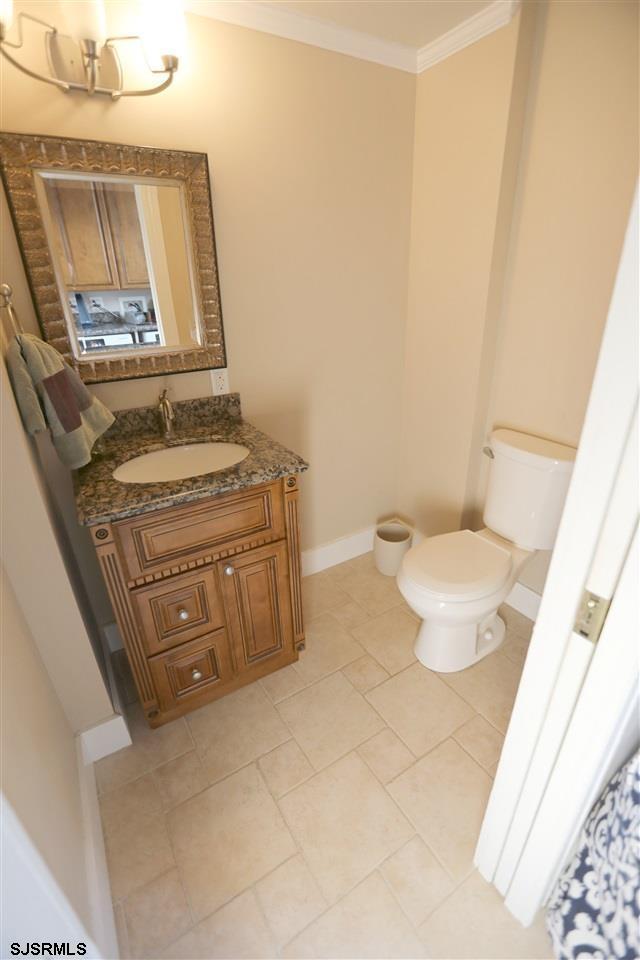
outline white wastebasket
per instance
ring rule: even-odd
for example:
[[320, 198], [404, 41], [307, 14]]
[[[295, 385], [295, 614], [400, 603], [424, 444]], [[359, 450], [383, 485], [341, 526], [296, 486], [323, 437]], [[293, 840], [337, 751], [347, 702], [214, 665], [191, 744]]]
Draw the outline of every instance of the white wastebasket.
[[379, 572], [387, 576], [397, 576], [404, 555], [411, 546], [413, 531], [409, 526], [397, 519], [393, 519], [377, 526], [374, 541], [374, 561]]

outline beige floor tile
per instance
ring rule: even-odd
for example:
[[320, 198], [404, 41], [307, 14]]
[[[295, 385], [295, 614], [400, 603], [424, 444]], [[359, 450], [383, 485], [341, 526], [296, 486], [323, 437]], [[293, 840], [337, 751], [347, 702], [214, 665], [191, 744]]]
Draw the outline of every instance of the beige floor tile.
[[353, 638], [342, 625], [337, 622], [330, 614], [324, 614], [317, 618], [306, 626], [306, 646], [295, 666], [298, 674], [306, 686], [341, 668], [364, 654], [364, 650]]
[[506, 657], [522, 669], [529, 650], [530, 640], [513, 632], [508, 632], [503, 643], [500, 648], [500, 652]]
[[350, 599], [326, 570], [316, 574], [304, 577], [302, 581], [302, 590], [303, 612], [306, 623], [320, 615], [326, 613]]
[[130, 960], [131, 956], [124, 912], [121, 901], [113, 904], [117, 940], [120, 960]]
[[473, 666], [457, 673], [440, 674], [442, 680], [503, 733], [506, 733], [521, 675], [521, 667], [503, 656], [500, 652], [496, 652]]
[[494, 768], [499, 758], [505, 737], [490, 724], [481, 715], [475, 715], [454, 733], [454, 739], [479, 763], [489, 772]]
[[324, 768], [368, 739], [385, 726], [379, 716], [339, 671], [278, 704], [277, 709], [316, 771]]
[[189, 714], [187, 719], [202, 763], [210, 782], [220, 779], [273, 749], [290, 738], [290, 734], [260, 685], [255, 683], [240, 689]]
[[375, 708], [416, 756], [421, 756], [447, 737], [473, 715], [473, 710], [434, 674], [418, 662], [366, 694], [366, 698]]
[[264, 756], [257, 762], [269, 788], [277, 799], [296, 786], [308, 779], [315, 771], [295, 740], [290, 740]]
[[497, 891], [475, 871], [426, 921], [420, 928], [419, 933], [431, 956], [475, 960], [543, 960], [553, 957], [551, 943], [540, 918], [529, 928], [522, 927], [508, 911]]
[[285, 818], [327, 900], [334, 902], [369, 873], [384, 859], [406, 842], [414, 830], [359, 756], [351, 753], [285, 796], [279, 803]]
[[407, 916], [416, 927], [454, 890], [454, 884], [421, 838], [417, 835], [392, 856], [380, 867], [380, 871], [388, 883]]
[[135, 830], [137, 826], [162, 813], [163, 808], [160, 794], [152, 774], [147, 774], [137, 780], [126, 784], [100, 797], [100, 811], [104, 834], [108, 838], [125, 829]]
[[178, 872], [174, 869], [152, 881], [126, 898], [123, 902], [131, 955], [137, 958], [150, 957], [185, 933], [193, 923]]
[[215, 910], [269, 872], [296, 852], [292, 838], [256, 766], [252, 764], [206, 790], [168, 813], [167, 819], [176, 859], [195, 918], [200, 919]]
[[164, 809], [167, 810], [179, 804], [200, 792], [208, 786], [208, 781], [196, 751], [192, 751], [156, 768], [152, 774], [158, 788]]
[[385, 784], [396, 777], [415, 762], [415, 757], [391, 729], [385, 728], [361, 746], [357, 751], [381, 782]]
[[136, 781], [124, 785], [100, 797], [100, 808], [108, 867], [113, 899], [118, 900], [174, 867], [174, 859], [162, 812], [161, 798], [152, 774], [147, 774]]
[[127, 708], [126, 715], [133, 744], [100, 760], [94, 765], [99, 792], [103, 793], [136, 779], [145, 774], [157, 766], [193, 749], [193, 742], [184, 719], [180, 718], [153, 730], [147, 725], [142, 709], [138, 703]]
[[274, 704], [298, 692], [305, 687], [305, 683], [298, 673], [294, 664], [291, 664], [260, 679], [259, 683], [271, 701]]
[[385, 612], [390, 609], [403, 603], [403, 599], [396, 585], [395, 578], [387, 577], [379, 573], [375, 567], [372, 552], [328, 569], [327, 574], [335, 580], [344, 592], [371, 616], [376, 616]]
[[231, 960], [273, 958], [277, 956], [275, 943], [258, 904], [253, 890], [249, 890], [236, 898], [198, 924], [189, 932], [174, 943], [160, 955], [165, 960]]
[[302, 930], [326, 909], [327, 904], [317, 884], [301, 856], [297, 855], [283, 864], [256, 884], [255, 890], [269, 925], [280, 948]]
[[492, 782], [486, 772], [453, 740], [447, 740], [389, 784], [387, 788], [427, 844], [456, 881], [463, 880], [473, 869], [473, 855]]
[[376, 871], [361, 883], [342, 900], [314, 922], [285, 948], [282, 955], [287, 958], [386, 958], [419, 958], [425, 956], [424, 948], [380, 875]]
[[505, 623], [508, 632], [511, 632], [528, 640], [530, 639], [534, 626], [534, 622], [507, 604], [503, 604], [499, 609], [498, 613]]
[[390, 677], [387, 671], [372, 657], [367, 654], [354, 661], [343, 668], [342, 672], [353, 686], [357, 690], [361, 693], [366, 692]]
[[347, 601], [330, 610], [331, 615], [348, 630], [360, 625], [369, 619], [369, 614], [353, 600], [349, 599]]
[[419, 626], [418, 622], [414, 619], [402, 608], [396, 608], [372, 619], [351, 631], [354, 637], [370, 655], [374, 657], [391, 675], [395, 674], [416, 662], [414, 651], [414, 645]]

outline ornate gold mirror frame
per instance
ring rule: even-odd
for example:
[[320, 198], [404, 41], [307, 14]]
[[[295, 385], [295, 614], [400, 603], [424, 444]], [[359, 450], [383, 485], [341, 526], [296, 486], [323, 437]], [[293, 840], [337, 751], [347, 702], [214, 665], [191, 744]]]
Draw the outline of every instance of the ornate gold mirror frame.
[[[88, 383], [120, 380], [224, 367], [226, 363], [211, 197], [206, 154], [55, 137], [0, 133], [0, 168], [43, 336]], [[187, 348], [118, 356], [87, 355], [78, 358], [74, 355], [35, 184], [35, 172], [42, 169], [87, 174], [151, 178], [156, 182], [166, 178], [183, 185], [191, 238], [197, 306], [200, 317], [200, 344]]]

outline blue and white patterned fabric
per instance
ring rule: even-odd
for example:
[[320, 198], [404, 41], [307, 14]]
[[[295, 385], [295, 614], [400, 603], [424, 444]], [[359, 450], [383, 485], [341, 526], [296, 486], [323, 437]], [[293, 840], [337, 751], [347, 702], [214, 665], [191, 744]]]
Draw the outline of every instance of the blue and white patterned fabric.
[[583, 828], [574, 857], [558, 880], [547, 909], [547, 925], [557, 957], [563, 960], [582, 958], [600, 958], [604, 960], [637, 960], [640, 955], [640, 750], [613, 777], [594, 806]]

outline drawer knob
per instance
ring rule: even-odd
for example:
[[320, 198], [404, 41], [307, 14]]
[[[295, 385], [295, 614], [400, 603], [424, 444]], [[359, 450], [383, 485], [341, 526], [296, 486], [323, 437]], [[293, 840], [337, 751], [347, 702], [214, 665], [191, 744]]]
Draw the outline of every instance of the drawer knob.
[[225, 575], [229, 576], [233, 576], [234, 572], [234, 567], [231, 565], [227, 565], [224, 569], [224, 571]]
[[189, 618], [189, 614], [187, 610], [183, 608], [182, 608], [178, 610], [178, 618], [182, 621], [187, 621]]
[[203, 675], [201, 671], [196, 668], [192, 670], [192, 678], [194, 681], [198, 681], [203, 678], [202, 677]]

